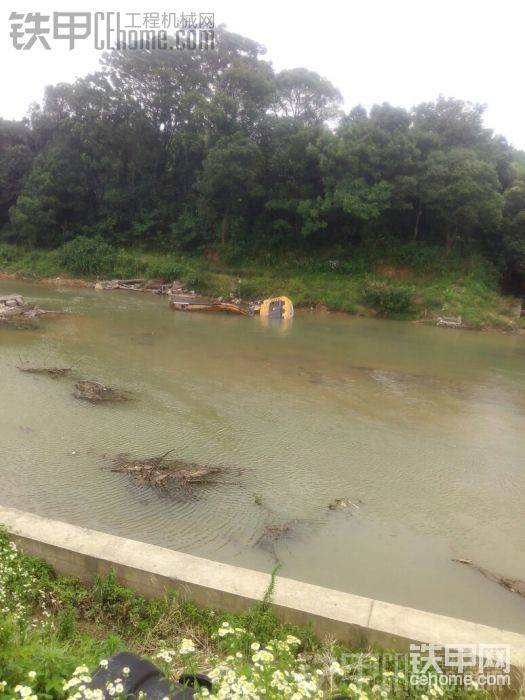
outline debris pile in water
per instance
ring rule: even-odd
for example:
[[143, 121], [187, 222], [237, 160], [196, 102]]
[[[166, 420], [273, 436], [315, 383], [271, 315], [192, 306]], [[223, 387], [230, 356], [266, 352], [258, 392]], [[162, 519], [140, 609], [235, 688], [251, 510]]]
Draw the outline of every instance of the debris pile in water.
[[4, 322], [24, 318], [34, 318], [49, 314], [58, 313], [40, 309], [34, 305], [26, 303], [21, 295], [13, 294], [14, 295], [0, 296], [0, 322]]
[[257, 541], [256, 545], [267, 551], [272, 557], [277, 565], [281, 563], [275, 546], [282, 540], [292, 535], [297, 521], [286, 521], [275, 524], [267, 524], [264, 528], [261, 535]]
[[330, 510], [343, 510], [352, 507], [358, 509], [361, 507], [347, 498], [336, 498], [331, 502], [330, 502], [328, 506]]
[[285, 536], [290, 534], [293, 529], [293, 522], [289, 521], [280, 524], [266, 525], [259, 540], [259, 544], [274, 543]]
[[127, 454], [119, 454], [113, 461], [110, 471], [128, 474], [136, 484], [162, 490], [166, 490], [170, 486], [175, 486], [187, 492], [191, 491], [194, 486], [224, 483], [232, 483], [220, 481], [220, 477], [232, 471], [227, 467], [223, 466], [201, 465], [180, 459], [167, 459], [174, 450], [171, 450], [162, 455], [140, 459], [133, 459]]
[[18, 295], [0, 296], [0, 318], [7, 319], [16, 316], [21, 315], [26, 307], [22, 296]]
[[[74, 385], [73, 395], [75, 398], [88, 401], [92, 403], [126, 401], [130, 399], [128, 392], [124, 392], [96, 381], [92, 380], [78, 380]], [[17, 366], [21, 372], [48, 376], [55, 379], [67, 376], [74, 370], [69, 367], [24, 366]]]
[[436, 325], [440, 327], [453, 328], [461, 328], [463, 325], [462, 318], [461, 316], [455, 317], [445, 317], [439, 316], [437, 319]]
[[165, 295], [169, 293], [175, 283], [167, 283], [163, 278], [153, 279], [141, 279], [124, 279], [102, 280], [95, 283], [94, 288], [98, 290], [114, 290], [118, 289], [130, 291], [147, 292]]
[[99, 382], [91, 380], [80, 380], [75, 385], [73, 396], [76, 398], [89, 401], [93, 403], [109, 401], [124, 401], [129, 399], [129, 396], [115, 388], [109, 387]]

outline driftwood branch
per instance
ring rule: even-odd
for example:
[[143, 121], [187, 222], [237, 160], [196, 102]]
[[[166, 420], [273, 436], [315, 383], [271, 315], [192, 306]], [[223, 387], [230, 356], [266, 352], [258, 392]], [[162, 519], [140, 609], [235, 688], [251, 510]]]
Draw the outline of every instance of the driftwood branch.
[[525, 597], [525, 581], [503, 576], [479, 566], [470, 560], [466, 559], [453, 559], [454, 562], [468, 566], [477, 571], [490, 580], [497, 583], [511, 592], [512, 592]]
[[57, 378], [62, 377], [66, 375], [72, 371], [72, 368], [52, 367], [24, 367], [18, 366], [19, 370], [26, 373], [39, 374], [44, 374], [48, 375], [53, 378]]

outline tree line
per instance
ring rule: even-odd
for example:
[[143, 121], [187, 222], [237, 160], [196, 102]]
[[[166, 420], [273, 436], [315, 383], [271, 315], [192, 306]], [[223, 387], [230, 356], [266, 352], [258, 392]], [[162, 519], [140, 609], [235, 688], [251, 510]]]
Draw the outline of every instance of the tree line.
[[24, 121], [0, 120], [0, 239], [35, 247], [56, 247], [80, 235], [102, 238], [111, 243], [171, 250], [195, 250], [222, 245], [244, 250], [344, 250], [350, 257], [353, 246], [421, 242], [441, 246], [444, 256], [453, 249], [478, 252], [493, 262], [508, 280], [523, 281], [525, 270], [525, 155], [483, 125], [484, 106], [442, 97], [407, 110], [384, 103], [366, 110], [360, 105], [343, 114], [341, 93], [326, 79], [303, 67], [275, 72], [260, 44], [221, 28], [215, 51], [113, 50], [103, 55], [98, 71], [72, 83], [47, 87], [42, 105], [32, 105]]

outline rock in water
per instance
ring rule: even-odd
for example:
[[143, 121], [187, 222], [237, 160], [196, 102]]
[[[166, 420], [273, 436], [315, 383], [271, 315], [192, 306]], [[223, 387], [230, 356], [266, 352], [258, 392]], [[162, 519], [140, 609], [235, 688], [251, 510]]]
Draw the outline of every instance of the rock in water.
[[21, 295], [13, 294], [15, 295], [0, 296], [0, 321], [8, 321], [22, 317], [27, 318], [34, 318], [49, 314], [53, 314], [57, 312], [43, 310], [38, 308], [34, 305], [26, 303]]

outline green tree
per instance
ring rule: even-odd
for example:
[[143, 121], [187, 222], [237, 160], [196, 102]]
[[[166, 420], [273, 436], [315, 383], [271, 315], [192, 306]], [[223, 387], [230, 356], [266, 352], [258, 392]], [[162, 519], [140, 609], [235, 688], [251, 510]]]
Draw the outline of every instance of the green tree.
[[34, 156], [31, 132], [26, 123], [0, 119], [0, 228], [9, 221], [9, 209], [16, 201], [23, 188], [24, 181], [30, 170]]
[[458, 148], [474, 148], [489, 142], [492, 132], [483, 125], [483, 116], [487, 106], [441, 96], [434, 102], [423, 103], [413, 108], [411, 116], [417, 143], [423, 154], [435, 149]]
[[241, 134], [237, 134], [231, 137], [224, 137], [213, 147], [209, 151], [203, 163], [203, 169], [196, 183], [196, 187], [202, 198], [202, 205], [220, 220], [220, 239], [223, 244], [227, 241], [232, 217], [241, 215], [247, 208], [252, 198], [258, 195], [261, 158], [259, 148], [249, 139]]
[[430, 213], [434, 219], [437, 231], [449, 252], [457, 241], [469, 241], [477, 233], [492, 234], [498, 230], [502, 221], [503, 198], [499, 191], [499, 184], [495, 166], [482, 160], [473, 151], [461, 148], [456, 148], [446, 151], [436, 151], [427, 158], [424, 174], [421, 185], [421, 196], [423, 205]]
[[389, 230], [391, 235], [403, 236], [414, 224], [419, 166], [418, 159], [419, 154], [410, 129], [411, 123], [410, 116], [405, 110], [393, 107], [385, 103], [372, 109], [369, 115], [360, 107], [353, 110], [341, 123], [335, 134], [326, 133], [319, 143], [319, 157], [323, 175], [324, 197], [321, 206], [313, 208], [324, 213], [325, 226], [357, 239], [363, 239]]
[[525, 180], [517, 180], [505, 193], [504, 221], [503, 226], [503, 250], [513, 286], [522, 293], [525, 292]]
[[308, 125], [318, 125], [328, 120], [336, 118], [339, 114], [339, 108], [342, 101], [341, 93], [327, 79], [312, 71], [302, 68], [282, 70], [276, 77], [276, 88], [274, 100], [274, 109], [277, 114], [281, 114], [287, 117], [299, 120]]
[[297, 245], [307, 232], [305, 204], [318, 197], [323, 190], [323, 184], [318, 155], [315, 145], [323, 133], [323, 127], [306, 125], [297, 120], [269, 116], [265, 123], [260, 142], [263, 164], [264, 209], [260, 214], [260, 219], [264, 221], [263, 234], [282, 243], [286, 241], [291, 245]]

